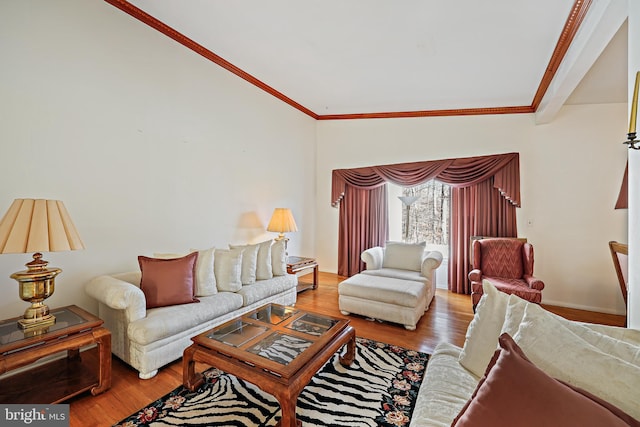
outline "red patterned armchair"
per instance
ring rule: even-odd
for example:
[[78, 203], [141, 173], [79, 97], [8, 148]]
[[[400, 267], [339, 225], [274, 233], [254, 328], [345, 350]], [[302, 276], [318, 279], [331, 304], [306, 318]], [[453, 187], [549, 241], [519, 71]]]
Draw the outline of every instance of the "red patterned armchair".
[[541, 292], [544, 287], [544, 283], [533, 276], [534, 254], [532, 245], [513, 238], [488, 238], [474, 241], [472, 246], [473, 254], [473, 261], [472, 270], [469, 274], [469, 280], [471, 281], [472, 301], [474, 309], [483, 294], [482, 283], [484, 279], [488, 280], [499, 290], [508, 294], [514, 294], [528, 301], [536, 303], [541, 303]]

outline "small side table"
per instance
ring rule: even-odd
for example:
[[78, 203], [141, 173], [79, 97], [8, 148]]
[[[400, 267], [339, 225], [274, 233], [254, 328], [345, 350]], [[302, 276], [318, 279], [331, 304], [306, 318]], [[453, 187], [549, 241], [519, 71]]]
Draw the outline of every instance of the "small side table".
[[[0, 379], [0, 403], [24, 403], [35, 404], [58, 403], [85, 391], [90, 390], [94, 396], [105, 391], [111, 387], [111, 333], [102, 326], [102, 320], [76, 306], [71, 305], [50, 311], [56, 318], [56, 323], [37, 332], [32, 331], [27, 333], [17, 327], [17, 322], [21, 317], [0, 321], [0, 374], [30, 365], [44, 357], [66, 352], [66, 357], [33, 367], [22, 372]], [[97, 344], [98, 364], [95, 358], [80, 354], [80, 348]]]
[[295, 274], [298, 276], [309, 273], [307, 272], [313, 268], [313, 280], [311, 284], [305, 283], [298, 283], [297, 292], [300, 292], [310, 288], [316, 290], [318, 285], [318, 265], [315, 258], [311, 258], [294, 256], [287, 256], [287, 272], [290, 274]]

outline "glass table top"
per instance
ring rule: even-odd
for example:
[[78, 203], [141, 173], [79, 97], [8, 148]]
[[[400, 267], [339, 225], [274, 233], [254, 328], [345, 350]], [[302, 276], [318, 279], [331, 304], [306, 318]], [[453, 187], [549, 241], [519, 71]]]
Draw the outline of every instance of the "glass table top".
[[275, 304], [268, 304], [238, 319], [213, 329], [206, 334], [208, 338], [246, 352], [260, 356], [282, 365], [287, 365], [312, 345], [320, 337], [326, 333], [339, 322], [339, 320], [321, 315], [301, 311], [293, 307], [287, 307]]
[[268, 330], [267, 328], [242, 321], [243, 320], [237, 320], [226, 326], [214, 329], [208, 336], [208, 338], [236, 347], [239, 347]]
[[274, 332], [247, 349], [247, 351], [283, 365], [286, 365], [293, 361], [296, 357], [313, 344], [313, 341], [290, 335], [283, 334], [278, 332]]
[[307, 313], [290, 323], [287, 328], [315, 336], [321, 336], [338, 322], [337, 320], [314, 314]]
[[294, 314], [298, 312], [295, 308], [272, 304], [269, 304], [257, 310], [253, 313], [249, 314], [248, 317], [254, 319], [267, 323], [272, 324], [279, 324], [283, 321], [289, 318]]
[[54, 324], [43, 328], [39, 330], [24, 331], [20, 327], [15, 319], [0, 321], [0, 345], [12, 343], [29, 338], [34, 336], [56, 331], [72, 326], [79, 325], [88, 321], [67, 308], [51, 310], [51, 314], [57, 319]]

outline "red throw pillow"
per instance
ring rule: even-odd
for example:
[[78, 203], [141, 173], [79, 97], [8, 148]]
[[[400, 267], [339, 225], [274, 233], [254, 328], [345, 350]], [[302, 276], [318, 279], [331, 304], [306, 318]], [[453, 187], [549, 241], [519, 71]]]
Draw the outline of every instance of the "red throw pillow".
[[195, 252], [183, 257], [171, 259], [162, 259], [139, 256], [138, 260], [142, 274], [140, 287], [145, 295], [146, 301], [146, 308], [150, 308], [198, 302], [200, 301], [194, 297], [195, 291], [195, 271], [198, 254], [199, 253]]
[[510, 426], [527, 427], [552, 426], [565, 427], [640, 426], [640, 423], [616, 407], [585, 391], [568, 385], [547, 375], [530, 361], [507, 333], [500, 335], [499, 341], [501, 349], [497, 350], [483, 377], [470, 399], [453, 422], [452, 427], [481, 427]]

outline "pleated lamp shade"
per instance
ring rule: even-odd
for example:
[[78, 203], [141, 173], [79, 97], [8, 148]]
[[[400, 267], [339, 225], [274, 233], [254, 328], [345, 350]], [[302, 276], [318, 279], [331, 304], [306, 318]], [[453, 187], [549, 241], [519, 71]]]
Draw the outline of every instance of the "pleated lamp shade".
[[39, 199], [16, 199], [0, 222], [0, 253], [25, 253], [66, 251], [84, 249], [84, 245], [62, 201]]
[[294, 232], [298, 231], [294, 218], [290, 209], [288, 208], [276, 208], [273, 213], [269, 223], [267, 227], [267, 231], [278, 232], [283, 237], [285, 232]]

